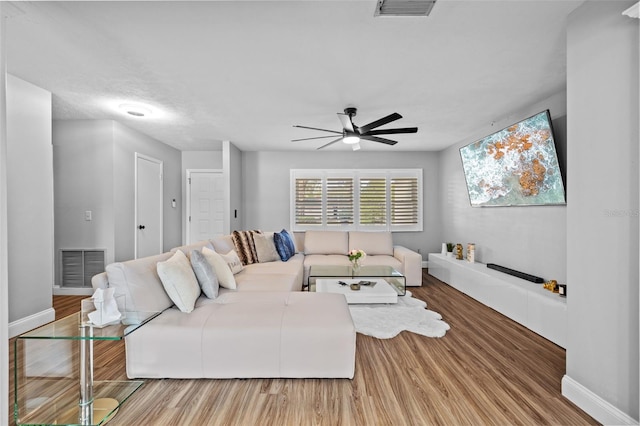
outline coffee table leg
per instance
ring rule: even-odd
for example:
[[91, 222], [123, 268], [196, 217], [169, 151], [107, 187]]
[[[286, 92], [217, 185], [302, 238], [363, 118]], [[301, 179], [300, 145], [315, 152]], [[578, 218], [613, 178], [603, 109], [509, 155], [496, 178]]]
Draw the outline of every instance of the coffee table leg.
[[79, 424], [84, 425], [93, 425], [93, 326], [83, 326], [81, 328], [80, 353], [80, 388], [79, 411]]

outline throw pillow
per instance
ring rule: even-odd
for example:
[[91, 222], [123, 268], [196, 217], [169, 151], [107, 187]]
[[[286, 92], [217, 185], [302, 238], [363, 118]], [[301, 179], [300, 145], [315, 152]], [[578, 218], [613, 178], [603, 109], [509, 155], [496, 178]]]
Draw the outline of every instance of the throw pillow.
[[173, 256], [165, 261], [157, 263], [157, 271], [166, 292], [175, 305], [183, 312], [189, 313], [193, 311], [197, 299], [200, 294], [201, 290], [189, 261], [186, 256], [182, 251], [177, 251]]
[[214, 299], [218, 296], [219, 282], [212, 265], [209, 263], [200, 250], [195, 249], [191, 251], [190, 262], [199, 284], [206, 297], [210, 299]]
[[286, 261], [295, 255], [295, 245], [292, 236], [284, 229], [279, 233], [274, 233], [274, 242], [278, 253], [282, 261]]
[[236, 283], [230, 268], [220, 254], [206, 247], [202, 251], [205, 258], [210, 263], [214, 270], [219, 282], [219, 285], [225, 288], [235, 290], [237, 287]]
[[228, 253], [220, 255], [224, 260], [231, 271], [233, 275], [234, 275], [242, 271], [244, 267], [237, 253], [233, 249]]
[[254, 234], [260, 233], [260, 231], [238, 231], [234, 230], [232, 233], [232, 239], [237, 253], [243, 265], [253, 264], [258, 262], [257, 254], [254, 242]]
[[257, 256], [260, 263], [276, 261], [281, 260], [276, 249], [273, 233], [266, 233], [264, 234], [254, 234], [254, 240]]

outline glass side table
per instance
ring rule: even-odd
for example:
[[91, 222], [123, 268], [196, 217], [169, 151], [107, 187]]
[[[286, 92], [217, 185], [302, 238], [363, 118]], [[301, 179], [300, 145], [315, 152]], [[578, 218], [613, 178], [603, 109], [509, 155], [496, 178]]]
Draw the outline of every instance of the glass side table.
[[119, 324], [110, 325], [100, 328], [84, 321], [82, 313], [78, 312], [18, 336], [14, 343], [15, 367], [15, 385], [14, 417], [17, 425], [102, 425], [112, 418], [121, 404], [125, 402], [143, 383], [142, 381], [94, 381], [94, 341], [99, 340], [110, 341], [122, 339], [160, 314], [160, 312], [125, 312]]
[[339, 265], [312, 265], [309, 271], [309, 275], [307, 281], [307, 287], [308, 291], [315, 291], [315, 283], [317, 279], [324, 278], [381, 278], [388, 282], [396, 291], [400, 297], [406, 295], [406, 278], [400, 272], [389, 266], [377, 265], [363, 265], [355, 272], [351, 266]]

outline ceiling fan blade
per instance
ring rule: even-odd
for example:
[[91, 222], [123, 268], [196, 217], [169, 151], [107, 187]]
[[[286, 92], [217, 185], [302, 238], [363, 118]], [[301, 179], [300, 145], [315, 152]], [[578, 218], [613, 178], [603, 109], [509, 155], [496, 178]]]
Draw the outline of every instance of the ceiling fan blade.
[[295, 142], [302, 141], [312, 140], [326, 138], [335, 138], [335, 135], [332, 135], [328, 136], [323, 136], [307, 138], [295, 139], [291, 140], [291, 142]]
[[390, 129], [372, 130], [366, 133], [366, 135], [378, 135], [389, 134], [410, 133], [417, 133], [418, 129], [417, 127], [413, 127], [409, 128], [402, 128]]
[[354, 133], [354, 127], [350, 116], [346, 114], [342, 113], [337, 113], [338, 117], [342, 123], [343, 129], [351, 133]]
[[373, 129], [389, 123], [402, 118], [401, 114], [396, 113], [392, 113], [392, 114], [370, 123], [364, 126], [361, 126], [359, 129], [360, 134], [364, 134]]
[[360, 138], [363, 139], [371, 141], [378, 142], [390, 145], [394, 145], [397, 144], [397, 141], [389, 140], [391, 139], [382, 138], [374, 136], [366, 135], [361, 135]]
[[292, 126], [294, 127], [307, 129], [323, 131], [337, 134], [341, 134], [344, 132], [331, 130], [318, 128], [312, 127], [303, 126], [297, 125]]
[[319, 150], [323, 148], [327, 147], [333, 144], [342, 140], [344, 138], [340, 137], [324, 145], [317, 148]]

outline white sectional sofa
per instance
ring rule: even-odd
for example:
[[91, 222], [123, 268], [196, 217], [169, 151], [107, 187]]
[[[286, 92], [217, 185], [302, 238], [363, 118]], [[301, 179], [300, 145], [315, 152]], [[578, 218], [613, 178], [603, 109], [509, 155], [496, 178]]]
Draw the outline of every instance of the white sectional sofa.
[[236, 290], [221, 288], [216, 299], [209, 299], [202, 295], [196, 300], [194, 310], [188, 313], [177, 308], [165, 289], [157, 271], [157, 263], [169, 260], [178, 249], [189, 256], [192, 250], [211, 246], [216, 252], [223, 254], [236, 249], [230, 235], [175, 248], [164, 254], [107, 265], [105, 272], [92, 277], [93, 288], [114, 287], [116, 295], [124, 295], [124, 309], [131, 311], [162, 311], [161, 315], [126, 337], [126, 364], [128, 378], [239, 378], [276, 377], [353, 378], [355, 366], [355, 330], [344, 295], [301, 291], [311, 265], [329, 264], [348, 265], [347, 251], [353, 248], [365, 250], [367, 256], [364, 264], [392, 266], [405, 274], [408, 285], [421, 285], [421, 256], [405, 248], [392, 245], [390, 233], [310, 231], [295, 234], [297, 252], [285, 262], [278, 260], [248, 264], [234, 275]]

